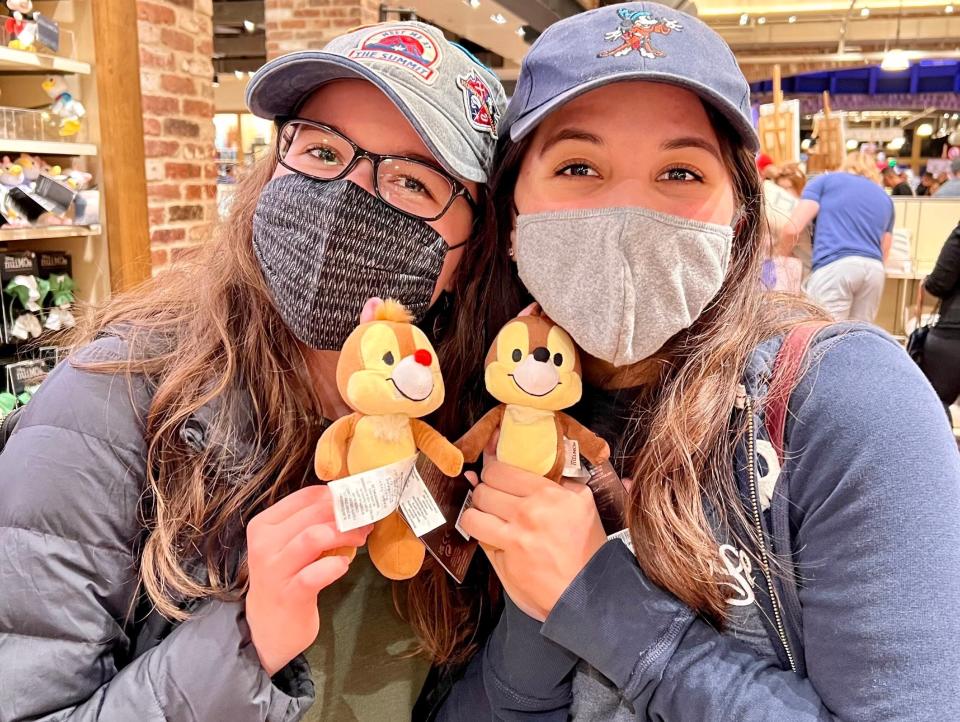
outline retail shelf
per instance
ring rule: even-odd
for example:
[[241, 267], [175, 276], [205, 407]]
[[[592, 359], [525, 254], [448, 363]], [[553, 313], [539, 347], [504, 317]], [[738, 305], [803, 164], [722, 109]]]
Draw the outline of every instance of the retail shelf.
[[92, 236], [99, 235], [102, 231], [101, 226], [99, 224], [90, 226], [48, 226], [32, 227], [0, 228], [0, 242], [55, 239]]
[[93, 156], [97, 154], [98, 150], [95, 144], [64, 141], [43, 141], [0, 138], [0, 151], [4, 152], [23, 153], [42, 155], [81, 156]]
[[0, 72], [31, 72], [31, 71], [89, 75], [92, 67], [88, 63], [64, 57], [17, 50], [0, 46]]

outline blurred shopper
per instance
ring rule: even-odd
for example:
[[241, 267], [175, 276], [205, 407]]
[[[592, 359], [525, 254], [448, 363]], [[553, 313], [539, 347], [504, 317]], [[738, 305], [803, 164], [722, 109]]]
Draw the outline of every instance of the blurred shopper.
[[886, 188], [890, 189], [892, 196], [913, 196], [914, 193], [908, 182], [900, 176], [898, 172], [893, 168], [886, 166], [882, 172], [883, 183]]
[[934, 194], [935, 197], [960, 197], [960, 156], [951, 162], [951, 172], [949, 177], [946, 181], [941, 183], [939, 188]]
[[929, 171], [925, 171], [922, 175], [919, 183], [916, 189], [915, 196], [928, 196], [932, 195], [935, 189], [935, 178], [933, 173]]
[[[795, 254], [788, 256], [777, 254], [778, 241], [786, 224], [791, 223], [792, 214], [799, 201], [799, 193], [794, 194], [792, 183], [787, 182], [785, 187], [780, 182], [780, 178], [786, 177], [781, 170], [776, 177], [776, 181], [768, 179], [763, 180], [763, 193], [766, 224], [763, 244], [765, 257], [761, 272], [762, 283], [767, 289], [800, 294], [803, 277], [803, 263]], [[803, 244], [799, 242], [795, 248], [800, 248]]]
[[[374, 572], [368, 555], [346, 553], [364, 544], [370, 526], [341, 533], [335, 523], [330, 490], [313, 476], [313, 450], [323, 429], [350, 411], [339, 394], [336, 373], [340, 348], [375, 295], [397, 298], [434, 337], [454, 303], [451, 293], [470, 270], [460, 263], [479, 219], [491, 207], [485, 191], [504, 94], [495, 76], [436, 28], [418, 22], [373, 25], [336, 38], [323, 50], [300, 51], [275, 59], [260, 69], [248, 85], [247, 102], [253, 113], [278, 122], [273, 151], [239, 183], [228, 218], [194, 260], [88, 313], [73, 339], [78, 349], [51, 374], [18, 419], [0, 461], [0, 720], [235, 722], [292, 722], [302, 717], [320, 689], [322, 720], [401, 718], [427, 670], [403, 653], [414, 641], [395, 613], [388, 581]], [[313, 676], [304, 654], [320, 633], [324, 658]], [[470, 358], [484, 358], [486, 342], [475, 332]], [[331, 589], [351, 565], [350, 581]], [[448, 374], [452, 389], [464, 386]]]
[[775, 181], [777, 185], [791, 192], [795, 197], [799, 199], [806, 184], [807, 180], [806, 175], [797, 163], [791, 163], [782, 166], [776, 176]]
[[892, 244], [894, 213], [892, 201], [880, 186], [880, 174], [870, 158], [860, 154], [853, 154], [845, 160], [840, 172], [830, 173], [816, 177], [807, 184], [792, 217], [792, 222], [784, 227], [781, 237], [780, 255], [790, 255], [797, 243], [799, 232], [816, 218], [813, 246], [813, 270], [807, 282], [807, 293], [839, 320], [858, 320], [873, 322], [880, 304], [885, 278], [884, 262]]
[[946, 241], [939, 255], [934, 269], [923, 283], [924, 290], [940, 300], [939, 320], [928, 332], [923, 349], [923, 370], [933, 386], [950, 417], [950, 407], [960, 396], [960, 224], [958, 224]]

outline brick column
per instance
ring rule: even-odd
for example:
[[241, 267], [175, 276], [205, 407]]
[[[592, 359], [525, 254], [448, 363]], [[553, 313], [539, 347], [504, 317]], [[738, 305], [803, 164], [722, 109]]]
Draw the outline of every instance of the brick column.
[[153, 268], [155, 274], [187, 249], [205, 240], [216, 217], [216, 169], [213, 162], [214, 144], [212, 0], [137, 0], [146, 173]]
[[331, 38], [357, 26], [379, 22], [380, 0], [265, 0], [265, 30], [267, 55], [268, 59], [296, 50], [320, 48]]

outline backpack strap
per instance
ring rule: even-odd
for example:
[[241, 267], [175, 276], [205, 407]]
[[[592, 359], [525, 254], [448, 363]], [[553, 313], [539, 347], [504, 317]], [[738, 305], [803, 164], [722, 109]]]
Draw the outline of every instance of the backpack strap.
[[812, 321], [795, 326], [787, 333], [774, 361], [773, 370], [764, 410], [764, 423], [768, 436], [781, 464], [784, 462], [784, 443], [789, 401], [803, 371], [809, 348], [816, 334], [830, 324], [822, 321]]

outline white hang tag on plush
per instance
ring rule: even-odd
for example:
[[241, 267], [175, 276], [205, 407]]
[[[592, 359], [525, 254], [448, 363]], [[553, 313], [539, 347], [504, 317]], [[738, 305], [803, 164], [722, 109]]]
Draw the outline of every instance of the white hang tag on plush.
[[564, 464], [562, 476], [570, 478], [589, 478], [590, 474], [583, 468], [581, 463], [579, 442], [577, 440], [564, 438]]
[[455, 529], [469, 542], [471, 539], [470, 535], [464, 531], [460, 525], [461, 518], [466, 510], [472, 507], [472, 499], [473, 491], [472, 489], [467, 492], [462, 506], [455, 523]]
[[339, 531], [346, 532], [383, 519], [397, 509], [407, 481], [414, 467], [416, 457], [412, 456], [397, 462], [327, 483], [333, 497], [336, 524]]
[[416, 536], [420, 537], [443, 525], [447, 521], [419, 473], [414, 465], [402, 492], [399, 505], [402, 515]]
[[629, 549], [631, 553], [635, 554], [635, 550], [633, 544], [629, 528], [624, 529], [608, 536], [608, 541], [616, 539], [621, 541]]

